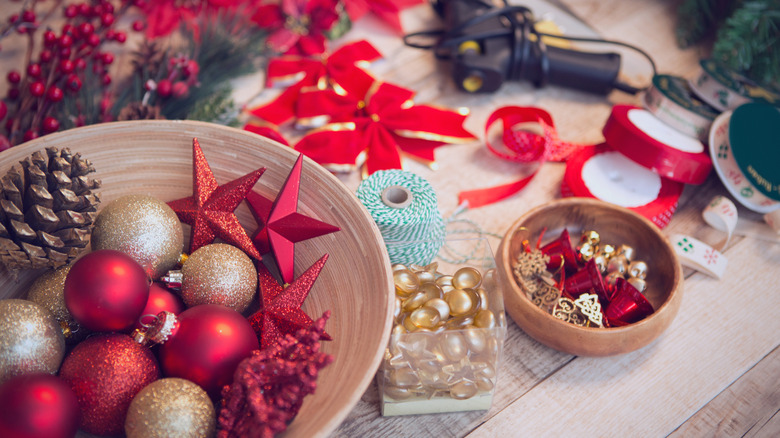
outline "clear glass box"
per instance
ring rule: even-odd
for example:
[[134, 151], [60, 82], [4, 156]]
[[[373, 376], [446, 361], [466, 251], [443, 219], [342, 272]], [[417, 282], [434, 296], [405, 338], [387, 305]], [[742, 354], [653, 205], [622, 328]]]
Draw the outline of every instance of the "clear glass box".
[[377, 376], [382, 416], [408, 415], [479, 410], [487, 410], [491, 406], [506, 333], [506, 321], [502, 294], [496, 274], [494, 256], [486, 238], [440, 241], [441, 248], [433, 261], [393, 265], [396, 288], [396, 310], [392, 334]]

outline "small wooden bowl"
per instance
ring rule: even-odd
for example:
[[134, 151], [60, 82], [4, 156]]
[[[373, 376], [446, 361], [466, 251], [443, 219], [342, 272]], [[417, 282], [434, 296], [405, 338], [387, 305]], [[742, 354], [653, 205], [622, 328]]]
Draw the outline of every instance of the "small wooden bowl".
[[[594, 199], [584, 198], [565, 198], [545, 204], [529, 211], [514, 223], [503, 238], [496, 257], [499, 277], [504, 289], [506, 311], [525, 332], [538, 341], [550, 347], [570, 354], [586, 356], [607, 356], [621, 354], [638, 349], [650, 343], [668, 327], [678, 311], [682, 295], [682, 269], [670, 243], [657, 227], [645, 218], [630, 210]], [[514, 278], [513, 266], [524, 239], [535, 244], [543, 229], [548, 241], [557, 238], [564, 228], [568, 229], [574, 245], [582, 231], [594, 230], [600, 234], [602, 242], [616, 245], [625, 244], [634, 248], [637, 259], [644, 260], [649, 265], [646, 295], [656, 312], [638, 322], [621, 327], [601, 328], [581, 327], [559, 320], [532, 303], [525, 291]]]
[[[303, 305], [303, 310], [315, 320], [330, 309], [331, 316], [325, 327], [334, 340], [321, 342], [322, 351], [334, 356], [334, 361], [320, 373], [315, 394], [306, 397], [298, 416], [289, 426], [287, 434], [291, 436], [326, 436], [342, 422], [371, 383], [388, 342], [395, 302], [394, 289], [389, 259], [381, 235], [372, 218], [350, 190], [329, 172], [311, 160], [304, 158], [298, 207], [301, 213], [340, 227], [340, 231], [296, 244], [295, 272], [298, 276], [325, 253], [329, 254], [328, 261]], [[192, 138], [197, 137], [218, 183], [223, 184], [262, 167], [267, 169], [253, 190], [274, 200], [299, 154], [295, 150], [249, 132], [207, 123], [188, 121], [136, 121], [94, 125], [49, 135], [3, 152], [0, 156], [0, 176], [6, 173], [11, 166], [33, 153], [49, 146], [68, 148], [93, 162], [96, 172], [89, 176], [102, 180], [103, 185], [99, 192], [103, 206], [122, 195], [143, 194], [154, 196], [166, 202], [192, 195]], [[41, 271], [21, 272], [17, 282], [4, 272], [0, 276], [0, 298], [23, 298], [30, 284]], [[250, 236], [257, 227], [247, 206], [243, 202], [236, 213]], [[189, 226], [184, 224], [186, 246], [189, 242]]]

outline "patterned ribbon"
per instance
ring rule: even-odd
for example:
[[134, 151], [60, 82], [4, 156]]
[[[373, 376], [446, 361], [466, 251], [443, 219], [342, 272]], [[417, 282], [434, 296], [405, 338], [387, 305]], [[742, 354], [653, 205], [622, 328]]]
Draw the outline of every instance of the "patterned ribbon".
[[[550, 114], [540, 108], [508, 106], [499, 108], [490, 115], [485, 125], [485, 145], [492, 153], [503, 159], [520, 163], [539, 163], [531, 174], [511, 183], [498, 186], [461, 192], [458, 199], [460, 203], [466, 203], [469, 208], [477, 208], [500, 201], [520, 191], [532, 180], [545, 161], [565, 161], [569, 155], [584, 145], [562, 141], [559, 137]], [[489, 139], [489, 133], [496, 122], [501, 122], [503, 126], [502, 145], [494, 145]]]

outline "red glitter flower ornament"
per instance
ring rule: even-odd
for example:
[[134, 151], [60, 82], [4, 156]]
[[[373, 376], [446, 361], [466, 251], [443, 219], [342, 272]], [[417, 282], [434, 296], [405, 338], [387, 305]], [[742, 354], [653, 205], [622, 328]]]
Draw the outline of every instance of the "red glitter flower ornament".
[[[258, 274], [260, 290], [261, 309], [252, 315], [248, 319], [255, 331], [261, 339], [260, 343], [261, 349], [267, 348], [284, 337], [310, 325], [313, 320], [300, 308], [304, 302], [326, 262], [329, 255], [325, 254], [298, 278], [285, 287], [279, 284], [270, 272], [262, 263], [258, 264]], [[323, 339], [332, 340], [327, 333], [323, 333]]]
[[224, 185], [218, 185], [214, 176], [207, 162], [197, 139], [193, 139], [193, 196], [169, 202], [168, 205], [174, 210], [181, 221], [192, 226], [192, 233], [190, 247], [190, 252], [213, 242], [217, 237], [241, 249], [256, 260], [262, 258], [234, 213], [239, 204], [245, 199], [246, 195], [253, 187], [265, 170], [261, 168]]
[[226, 438], [254, 436], [271, 437], [286, 430], [287, 424], [292, 421], [299, 411], [305, 396], [315, 392], [317, 379], [319, 371], [331, 363], [334, 357], [319, 351], [319, 341], [324, 335], [324, 326], [331, 313], [328, 310], [314, 323], [307, 328], [301, 329], [293, 336], [288, 334], [273, 345], [253, 352], [251, 357], [243, 360], [236, 370], [232, 384], [224, 389], [222, 394], [223, 398], [218, 420], [219, 429], [218, 438]]
[[401, 11], [412, 6], [424, 3], [424, 0], [342, 0], [346, 11], [351, 21], [354, 22], [370, 12], [386, 23], [396, 31], [403, 34], [403, 29], [400, 21], [399, 14]]
[[284, 56], [271, 59], [267, 68], [268, 86], [272, 85], [276, 82], [288, 82], [293, 78], [303, 75], [301, 79], [290, 86], [271, 102], [249, 110], [250, 114], [273, 124], [279, 125], [297, 117], [297, 123], [306, 126], [313, 125], [312, 120], [304, 120], [301, 112], [302, 108], [298, 100], [301, 90], [308, 88], [323, 90], [338, 87], [345, 94], [359, 94], [359, 100], [374, 80], [357, 65], [366, 62], [372, 62], [381, 58], [381, 54], [368, 41], [360, 40], [343, 46], [329, 56], [318, 57]]
[[323, 53], [325, 49], [325, 32], [329, 31], [338, 20], [337, 0], [282, 0], [278, 3], [271, 3], [261, 4], [256, 10], [252, 17], [252, 21], [260, 27], [269, 31], [266, 43], [272, 50], [278, 53], [294, 55], [313, 55]]
[[294, 148], [323, 165], [338, 170], [356, 166], [360, 156], [366, 153], [365, 173], [369, 175], [379, 170], [400, 169], [402, 153], [430, 165], [434, 162], [434, 152], [436, 148], [445, 144], [472, 142], [476, 138], [462, 126], [467, 115], [465, 111], [456, 111], [425, 105], [415, 105], [412, 100], [415, 92], [389, 83], [375, 82], [365, 95], [364, 100], [355, 100], [354, 96], [343, 96], [329, 90], [301, 94], [301, 106], [305, 100], [307, 108], [321, 108], [331, 122], [310, 132], [297, 143]]
[[273, 252], [275, 260], [280, 272], [284, 283], [292, 282], [294, 277], [295, 243], [338, 231], [340, 228], [301, 214], [297, 211], [303, 155], [299, 155], [291, 171], [277, 196], [276, 200], [272, 202], [254, 192], [249, 192], [246, 199], [259, 226], [258, 231], [253, 239], [256, 248], [263, 254]]

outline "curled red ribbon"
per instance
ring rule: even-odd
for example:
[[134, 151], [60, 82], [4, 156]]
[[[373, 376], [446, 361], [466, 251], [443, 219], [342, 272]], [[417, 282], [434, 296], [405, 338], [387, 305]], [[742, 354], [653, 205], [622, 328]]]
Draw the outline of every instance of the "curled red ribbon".
[[[525, 187], [534, 177], [545, 161], [565, 161], [570, 154], [585, 145], [562, 141], [558, 136], [552, 118], [548, 112], [536, 107], [523, 107], [509, 106], [499, 108], [491, 114], [486, 122], [485, 131], [485, 145], [494, 154], [503, 159], [523, 163], [539, 163], [531, 174], [516, 181], [498, 186], [461, 192], [458, 196], [459, 203], [466, 203], [469, 208], [477, 208], [500, 201], [516, 193]], [[499, 148], [490, 141], [488, 136], [493, 124], [500, 121], [503, 125], [502, 144]], [[541, 132], [536, 134], [528, 127], [532, 125], [539, 127]]]

